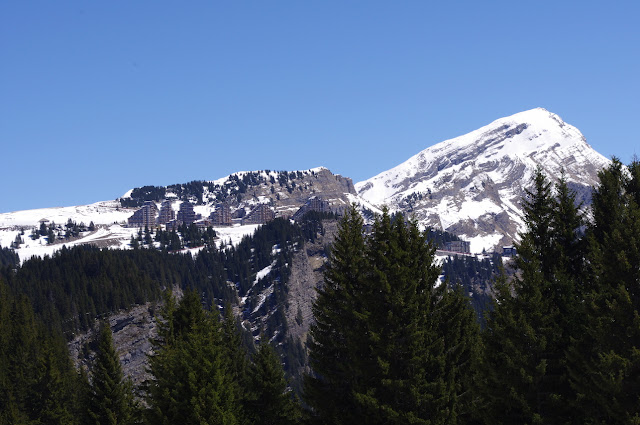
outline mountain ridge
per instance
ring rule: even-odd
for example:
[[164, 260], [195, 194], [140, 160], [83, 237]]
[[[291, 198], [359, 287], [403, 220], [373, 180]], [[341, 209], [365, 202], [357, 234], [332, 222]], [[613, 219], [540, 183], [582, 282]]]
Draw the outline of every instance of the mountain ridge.
[[455, 233], [472, 241], [472, 251], [495, 248], [502, 244], [512, 244], [522, 224], [520, 202], [537, 166], [553, 179], [558, 178], [563, 169], [568, 182], [585, 198], [589, 188], [597, 183], [597, 172], [610, 162], [592, 148], [577, 128], [566, 123], [557, 115], [540, 107], [502, 118], [467, 134], [432, 145], [400, 164], [371, 178], [354, 184], [359, 196], [377, 206], [385, 204], [393, 211], [412, 215], [425, 227], [435, 227]]
[[[195, 210], [206, 218], [218, 203], [226, 202], [236, 211], [243, 209], [247, 212], [258, 203], [267, 203], [282, 216], [291, 216], [310, 196], [322, 196], [338, 211], [353, 202], [360, 204], [363, 210], [378, 211], [379, 206], [388, 205], [392, 211], [405, 213], [417, 219], [424, 228], [433, 227], [449, 231], [471, 241], [471, 251], [489, 250], [513, 243], [522, 224], [520, 202], [533, 172], [538, 165], [552, 178], [557, 178], [563, 169], [571, 187], [578, 192], [578, 198], [588, 202], [591, 187], [597, 183], [597, 172], [610, 161], [590, 147], [578, 129], [562, 120], [559, 116], [542, 108], [536, 108], [496, 120], [474, 131], [430, 146], [395, 167], [354, 185], [350, 178], [335, 174], [325, 167], [294, 171], [240, 171], [218, 179], [161, 186], [149, 186], [131, 189], [120, 198], [84, 206], [49, 208], [0, 214], [0, 227], [5, 229], [36, 225], [40, 219], [47, 219], [62, 225], [70, 218], [78, 222], [111, 225], [124, 222], [143, 201], [157, 197], [156, 202], [166, 197], [178, 201], [188, 200], [196, 204]], [[7, 245], [13, 241], [0, 237], [0, 243]], [[133, 196], [137, 189], [139, 200]]]

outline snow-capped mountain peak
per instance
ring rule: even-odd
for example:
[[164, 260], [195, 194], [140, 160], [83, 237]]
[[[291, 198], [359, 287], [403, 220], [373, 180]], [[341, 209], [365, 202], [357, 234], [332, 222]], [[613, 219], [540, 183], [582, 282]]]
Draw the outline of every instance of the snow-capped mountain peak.
[[391, 209], [412, 214], [425, 226], [435, 226], [464, 235], [472, 241], [472, 249], [490, 249], [501, 243], [508, 244], [514, 239], [520, 224], [520, 201], [536, 167], [540, 165], [549, 177], [558, 177], [563, 169], [568, 180], [578, 191], [596, 183], [597, 173], [609, 161], [590, 147], [578, 129], [564, 122], [559, 116], [539, 107], [499, 119], [475, 131], [431, 146], [399, 165], [370, 179], [355, 185], [358, 194], [375, 205], [388, 204]]

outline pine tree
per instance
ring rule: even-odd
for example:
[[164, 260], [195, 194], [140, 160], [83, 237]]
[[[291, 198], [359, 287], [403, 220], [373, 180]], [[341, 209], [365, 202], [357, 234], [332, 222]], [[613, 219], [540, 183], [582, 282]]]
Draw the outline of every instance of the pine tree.
[[125, 380], [117, 353], [113, 345], [112, 333], [108, 323], [102, 323], [97, 340], [97, 355], [92, 375], [88, 410], [91, 423], [100, 424], [128, 424], [134, 422], [136, 408], [130, 381]]
[[362, 278], [367, 267], [364, 258], [365, 243], [362, 231], [364, 223], [356, 208], [353, 204], [340, 222], [338, 232], [330, 252], [330, 258], [324, 273], [324, 286], [319, 289], [317, 298], [313, 308], [315, 322], [310, 329], [311, 340], [309, 358], [314, 374], [305, 379], [305, 400], [313, 410], [319, 424], [350, 424], [358, 422], [359, 415], [354, 397], [355, 386], [360, 385], [362, 378], [354, 363], [366, 359], [357, 356], [353, 349], [353, 341], [362, 334], [358, 324], [367, 317], [357, 315], [362, 313], [362, 309], [358, 307], [360, 293], [362, 289]]
[[150, 358], [150, 371], [153, 376], [147, 387], [147, 402], [149, 406], [147, 417], [149, 424], [187, 423], [232, 425], [238, 423], [237, 413], [240, 406], [236, 399], [227, 359], [223, 348], [220, 325], [216, 317], [202, 308], [198, 294], [194, 292], [187, 292], [178, 306], [171, 296], [165, 305], [159, 339], [154, 342], [154, 353]]
[[362, 221], [353, 207], [342, 221], [325, 275], [325, 285], [320, 291], [314, 307], [316, 323], [312, 328], [311, 365], [317, 376], [306, 380], [305, 397], [319, 423], [366, 423], [370, 424], [411, 423], [453, 424], [463, 423], [470, 410], [471, 397], [467, 397], [471, 386], [471, 344], [475, 323], [468, 304], [461, 301], [443, 285], [436, 286], [440, 268], [433, 265], [434, 249], [414, 222], [406, 223], [402, 215], [391, 218], [386, 210], [375, 222], [371, 236], [365, 240], [362, 235]]
[[594, 191], [592, 209], [594, 219], [588, 230], [588, 272], [590, 285], [584, 301], [585, 313], [580, 335], [575, 338], [570, 353], [572, 359], [571, 372], [571, 382], [578, 395], [576, 411], [580, 413], [584, 423], [630, 424], [640, 422], [640, 266], [640, 208], [637, 202], [640, 197], [640, 166], [636, 160], [626, 169], [615, 157], [610, 166], [599, 174], [599, 185]]
[[287, 384], [280, 360], [272, 347], [266, 342], [261, 344], [253, 359], [250, 376], [251, 387], [247, 406], [250, 418], [250, 423], [257, 425], [297, 424], [300, 417], [300, 411]]
[[571, 338], [576, 335], [581, 303], [575, 288], [580, 278], [582, 260], [578, 235], [581, 222], [573, 194], [569, 191], [563, 178], [557, 185], [557, 198], [551, 193], [551, 184], [538, 168], [534, 178], [534, 188], [523, 202], [524, 218], [526, 229], [520, 236], [520, 242], [516, 244], [518, 255], [514, 261], [518, 274], [510, 285], [504, 278], [496, 284], [496, 299], [494, 311], [490, 315], [484, 335], [486, 349], [485, 394], [488, 409], [484, 414], [486, 423], [566, 423], [572, 421], [572, 413], [569, 408], [574, 396], [568, 381], [568, 360], [566, 354]]

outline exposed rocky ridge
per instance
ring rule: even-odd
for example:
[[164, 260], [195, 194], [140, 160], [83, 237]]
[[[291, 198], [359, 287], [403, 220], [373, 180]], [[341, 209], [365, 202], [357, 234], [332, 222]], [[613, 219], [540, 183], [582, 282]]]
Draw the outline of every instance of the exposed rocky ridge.
[[571, 187], [578, 191], [582, 200], [589, 200], [590, 187], [597, 183], [597, 172], [607, 164], [608, 160], [591, 148], [581, 133], [574, 127], [565, 123], [556, 115], [540, 108], [501, 119], [468, 134], [431, 146], [398, 166], [355, 185], [359, 195], [375, 205], [387, 204], [391, 209], [413, 215], [424, 226], [433, 226], [459, 235], [471, 241], [473, 251], [490, 250], [502, 244], [511, 244], [522, 224], [520, 202], [530, 184], [535, 169], [539, 166], [553, 179], [558, 178], [563, 170]]
[[[243, 309], [241, 299], [237, 300], [238, 304], [232, 306], [236, 315], [242, 320], [246, 331], [257, 331], [257, 335], [270, 335], [275, 339], [299, 346], [305, 347], [309, 328], [313, 320], [312, 306], [316, 296], [316, 291], [323, 281], [323, 271], [327, 256], [326, 249], [333, 241], [337, 232], [338, 220], [322, 220], [323, 232], [313, 241], [307, 241], [297, 248], [289, 266], [290, 274], [285, 283], [281, 278], [282, 270], [275, 269], [263, 278], [271, 281], [275, 285], [286, 285], [286, 298], [282, 304], [274, 304], [265, 310], [247, 311]], [[149, 376], [147, 372], [148, 362], [147, 355], [152, 351], [151, 340], [157, 336], [157, 316], [162, 304], [153, 302], [135, 306], [131, 309], [110, 315], [106, 318], [113, 333], [114, 344], [119, 355], [124, 374], [137, 386], [144, 382]], [[95, 344], [93, 339], [97, 332], [99, 323], [97, 320], [94, 328], [87, 332], [77, 335], [68, 345], [71, 356], [76, 366], [89, 369], [95, 358]], [[270, 328], [269, 318], [279, 309], [283, 309], [286, 322], [286, 333], [279, 335], [284, 329]], [[292, 371], [298, 380], [306, 370], [306, 357], [295, 361], [302, 361], [303, 365], [300, 369]], [[274, 291], [264, 290], [265, 304], [269, 304], [269, 299]], [[183, 292], [175, 286], [172, 291], [176, 297], [181, 298]]]
[[[157, 323], [155, 315], [157, 308], [156, 303], [147, 303], [143, 305], [136, 306], [129, 310], [110, 315], [107, 319], [113, 333], [113, 340], [120, 359], [124, 375], [132, 380], [134, 385], [139, 385], [150, 376], [146, 373], [148, 362], [147, 354], [151, 352], [151, 340], [157, 336]], [[77, 335], [69, 344], [69, 350], [76, 367], [83, 367], [89, 370], [91, 364], [95, 359], [95, 349], [94, 338], [97, 332], [99, 323], [96, 321], [96, 326], [88, 332]]]
[[323, 272], [325, 263], [327, 259], [327, 247], [333, 243], [338, 230], [338, 221], [324, 220], [323, 225], [325, 233], [314, 242], [306, 242], [304, 247], [294, 255], [288, 286], [288, 304], [286, 310], [286, 314], [289, 335], [295, 339], [305, 343], [309, 327], [313, 321], [312, 305], [317, 295], [316, 290], [323, 284]]
[[162, 187], [149, 186], [133, 189], [120, 199], [123, 205], [137, 205], [147, 200], [159, 201], [165, 199], [187, 200], [199, 206], [195, 209], [204, 215], [213, 210], [216, 204], [223, 202], [228, 204], [234, 213], [240, 210], [247, 210], [260, 203], [268, 203], [280, 216], [290, 216], [312, 196], [318, 196], [329, 202], [336, 211], [342, 210], [350, 203], [349, 196], [357, 194], [351, 179], [340, 175], [336, 175], [324, 167], [319, 167], [302, 171], [263, 171], [239, 172], [214, 181], [199, 181]]

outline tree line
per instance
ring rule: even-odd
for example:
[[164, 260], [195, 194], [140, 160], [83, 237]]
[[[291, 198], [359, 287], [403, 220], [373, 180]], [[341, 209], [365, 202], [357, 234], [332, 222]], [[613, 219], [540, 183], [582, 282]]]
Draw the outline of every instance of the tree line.
[[[115, 418], [110, 423], [212, 423], [406, 424], [640, 424], [640, 162], [624, 166], [616, 159], [600, 173], [590, 210], [581, 209], [563, 176], [554, 184], [539, 170], [523, 202], [525, 227], [519, 239], [512, 277], [502, 273], [495, 283], [496, 298], [481, 330], [469, 301], [455, 282], [440, 282], [440, 268], [433, 264], [435, 247], [413, 221], [384, 212], [376, 220], [369, 235], [364, 235], [361, 215], [352, 207], [342, 220], [325, 269], [325, 280], [313, 308], [315, 320], [307, 346], [310, 363], [300, 402], [295, 398], [284, 377], [281, 358], [265, 343], [272, 338], [263, 334], [255, 354], [247, 350], [230, 306], [223, 308], [224, 318], [218, 317], [219, 304], [192, 290], [179, 301], [166, 291], [159, 335], [150, 358], [152, 380], [134, 396], [114, 361], [105, 362], [115, 378], [108, 378], [96, 364], [86, 377], [70, 368], [59, 338], [48, 336], [26, 297], [5, 284], [0, 306], [1, 373], [2, 420], [11, 423], [76, 423], [81, 418]], [[260, 243], [272, 251], [274, 246], [289, 247], [291, 240], [271, 228]], [[252, 275], [239, 260], [235, 278]], [[254, 272], [270, 264], [272, 257], [262, 254], [259, 267]], [[119, 388], [118, 392], [98, 391], [96, 385], [104, 385]], [[250, 256], [251, 250], [241, 244], [242, 256]], [[106, 352], [110, 351], [108, 341], [97, 344]], [[112, 406], [125, 406], [123, 417]]]
[[433, 248], [425, 244], [414, 223], [393, 222], [386, 213], [376, 221], [371, 237], [364, 239], [359, 231], [362, 221], [353, 209], [343, 220], [314, 310], [316, 322], [311, 331], [310, 357], [312, 369], [304, 394], [313, 422], [337, 424], [359, 423], [484, 424], [640, 424], [640, 163], [636, 159], [627, 167], [614, 158], [610, 166], [599, 173], [599, 184], [593, 191], [591, 208], [585, 211], [562, 174], [555, 185], [539, 169], [523, 202], [525, 230], [520, 234], [512, 277], [501, 273], [495, 284], [496, 297], [482, 331], [475, 322], [467, 300], [454, 287], [436, 284], [439, 270], [433, 266]]

